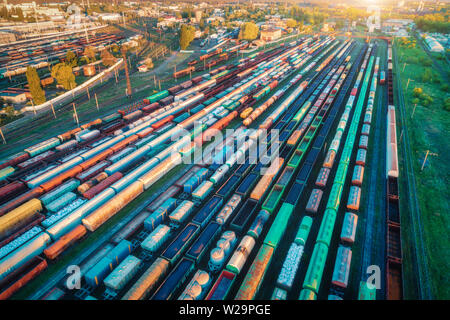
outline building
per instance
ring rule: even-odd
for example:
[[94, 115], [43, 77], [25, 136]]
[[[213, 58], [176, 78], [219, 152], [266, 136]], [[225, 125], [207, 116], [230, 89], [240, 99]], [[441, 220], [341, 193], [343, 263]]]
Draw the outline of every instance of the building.
[[14, 33], [5, 31], [0, 31], [0, 44], [3, 44], [12, 42], [16, 41], [16, 37]]
[[177, 23], [182, 23], [184, 20], [182, 18], [178, 18], [174, 16], [170, 15], [168, 15], [163, 17], [163, 20], [162, 20], [157, 23], [157, 27], [159, 28], [163, 27], [167, 27], [175, 25]]
[[410, 26], [413, 24], [413, 20], [409, 19], [391, 19], [384, 21], [382, 24], [382, 28], [387, 31], [393, 30], [397, 30], [401, 28], [405, 28]]
[[444, 52], [444, 47], [437, 41], [433, 37], [427, 36], [424, 39], [428, 47], [431, 52], [436, 52], [440, 53]]
[[0, 98], [4, 99], [7, 102], [14, 104], [21, 104], [26, 102], [29, 97], [30, 99], [30, 91], [27, 89], [13, 88], [9, 88], [1, 91], [0, 92]]
[[119, 20], [123, 17], [118, 13], [100, 13], [102, 14], [98, 14], [98, 18], [101, 18], [102, 21], [121, 21]]
[[282, 34], [281, 31], [281, 29], [269, 28], [265, 28], [267, 29], [261, 29], [260, 39], [264, 41], [273, 41], [280, 38]]

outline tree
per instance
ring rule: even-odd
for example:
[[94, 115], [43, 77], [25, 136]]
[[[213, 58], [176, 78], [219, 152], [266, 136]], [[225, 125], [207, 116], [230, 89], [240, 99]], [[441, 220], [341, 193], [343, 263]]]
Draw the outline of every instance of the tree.
[[286, 23], [287, 27], [291, 28], [295, 28], [297, 26], [297, 22], [293, 19], [288, 19]]
[[423, 90], [424, 89], [417, 87], [413, 89], [413, 96], [416, 97], [420, 97], [422, 95], [423, 91]]
[[259, 28], [255, 23], [251, 22], [245, 22], [241, 28], [239, 34], [239, 39], [249, 40], [250, 41], [255, 39], [258, 37], [259, 29]]
[[59, 85], [61, 85], [64, 89], [69, 90], [70, 90], [76, 87], [75, 76], [72, 71], [72, 67], [68, 65], [63, 63], [59, 63], [52, 68], [51, 73], [52, 77], [55, 78]]
[[444, 101], [444, 108], [446, 111], [450, 111], [450, 96], [448, 99], [447, 97]]
[[187, 25], [182, 25], [180, 29], [180, 34], [179, 38], [180, 48], [183, 50], [185, 50], [189, 45], [191, 43], [195, 36], [195, 29], [193, 26]]
[[27, 66], [27, 68], [26, 75], [31, 95], [33, 99], [34, 103], [38, 105], [44, 103], [46, 100], [45, 93], [42, 88], [41, 86], [40, 79], [35, 68], [31, 66]]
[[76, 54], [69, 50], [66, 54], [66, 64], [73, 68], [74, 66], [75, 68], [78, 64], [78, 60]]
[[96, 53], [93, 47], [89, 46], [87, 46], [84, 51], [84, 56], [87, 57], [87, 63], [95, 62], [96, 60]]
[[116, 59], [108, 50], [104, 49], [101, 53], [100, 57], [102, 61], [103, 65], [108, 66], [113, 66], [116, 61]]

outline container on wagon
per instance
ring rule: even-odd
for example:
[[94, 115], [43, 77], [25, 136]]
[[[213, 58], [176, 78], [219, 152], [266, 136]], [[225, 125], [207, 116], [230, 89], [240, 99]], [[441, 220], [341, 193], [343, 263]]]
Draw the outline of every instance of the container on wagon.
[[317, 177], [315, 184], [320, 187], [325, 187], [330, 173], [330, 169], [328, 168], [323, 168], [325, 167], [321, 168]]
[[186, 226], [178, 235], [167, 247], [161, 254], [161, 257], [166, 258], [173, 266], [178, 260], [184, 253], [196, 237], [200, 231], [200, 227], [197, 225], [189, 222]]
[[295, 243], [299, 245], [305, 245], [311, 228], [313, 220], [312, 218], [308, 216], [304, 216], [302, 220], [294, 240]]
[[0, 204], [4, 203], [13, 198], [27, 189], [25, 184], [23, 182], [19, 181], [15, 181], [1, 187], [0, 188]]
[[210, 181], [204, 181], [193, 191], [192, 196], [193, 198], [200, 201], [205, 199], [209, 194], [212, 190], [213, 186], [213, 183]]
[[304, 245], [299, 245], [295, 242], [291, 244], [289, 249], [280, 272], [277, 279], [277, 285], [282, 288], [289, 290], [292, 288], [293, 284], [300, 262], [302, 256], [304, 251]]
[[46, 140], [28, 148], [27, 148], [23, 150], [28, 153], [31, 157], [33, 157], [48, 150], [61, 144], [61, 141], [57, 138], [51, 138], [47, 140]]
[[358, 220], [358, 216], [355, 214], [350, 212], [346, 212], [345, 214], [341, 232], [340, 237], [341, 241], [344, 243], [353, 244], [355, 240], [356, 236], [356, 231]]
[[272, 295], [270, 300], [286, 300], [287, 298], [287, 291], [283, 289], [276, 287], [275, 288]]
[[314, 291], [307, 289], [302, 289], [299, 296], [299, 300], [316, 300], [317, 298], [316, 293]]
[[255, 244], [255, 239], [250, 236], [246, 235], [241, 241], [238, 247], [233, 254], [226, 267], [226, 269], [238, 275], [241, 270], [253, 248]]
[[193, 277], [179, 297], [178, 300], [200, 300], [204, 297], [212, 283], [212, 278], [207, 272], [202, 270], [198, 270]]
[[78, 140], [81, 141], [88, 141], [93, 139], [101, 135], [99, 130], [93, 130], [91, 131], [81, 135], [78, 135]]
[[216, 195], [215, 195], [210, 198], [210, 199], [198, 212], [194, 217], [192, 220], [192, 222], [197, 224], [202, 227], [206, 225], [211, 219], [214, 214], [219, 210], [223, 202], [222, 198]]
[[165, 259], [158, 257], [150, 266], [144, 273], [134, 284], [127, 292], [122, 298], [122, 300], [141, 300], [145, 298], [149, 293], [159, 282], [167, 273], [170, 265], [168, 261]]
[[164, 243], [168, 238], [170, 235], [170, 231], [171, 231], [170, 227], [169, 227], [165, 225], [161, 224], [153, 230], [141, 243], [141, 247], [145, 250], [151, 253], [155, 253]]
[[311, 213], [317, 213], [323, 193], [323, 191], [319, 189], [313, 189], [311, 193], [310, 197], [306, 206], [305, 210]]
[[236, 274], [227, 270], [223, 270], [214, 284], [205, 299], [206, 300], [225, 300], [236, 278]]
[[[324, 269], [328, 251], [328, 247], [322, 243], [317, 243], [314, 247], [312, 255], [308, 267], [303, 284], [302, 288], [312, 291], [313, 293], [317, 293], [322, 279], [323, 269]], [[302, 297], [302, 294], [299, 295]]]
[[18, 237], [13, 240], [2, 247], [0, 247], [0, 259], [4, 257], [28, 241], [33, 238], [42, 231], [42, 228], [38, 226], [35, 226]]
[[123, 177], [122, 173], [118, 172], [116, 172], [100, 182], [91, 188], [87, 191], [83, 193], [83, 197], [88, 198], [86, 199], [91, 199], [98, 194], [114, 183], [119, 180]]
[[60, 145], [55, 147], [56, 150], [61, 151], [65, 150], [69, 150], [78, 145], [78, 144], [77, 140], [70, 140]]
[[70, 203], [60, 210], [54, 214], [49, 216], [43, 221], [41, 223], [42, 226], [46, 228], [50, 227], [52, 225], [67, 215], [72, 212], [88, 200], [80, 199], [82, 198], [78, 198], [71, 203]]
[[154, 294], [151, 299], [154, 300], [168, 300], [174, 298], [177, 291], [184, 282], [190, 275], [194, 268], [194, 262], [187, 258], [183, 258], [175, 267], [169, 274], [161, 285]]
[[[242, 232], [247, 227], [251, 220], [255, 212], [258, 202], [252, 199], [247, 199], [242, 206], [231, 222], [231, 225], [230, 225], [232, 229], [238, 232]], [[256, 231], [258, 230], [253, 230]]]
[[351, 210], [355, 210], [355, 211], [359, 210], [361, 193], [361, 188], [356, 186], [351, 186], [348, 200], [347, 204], [347, 208]]
[[8, 176], [12, 175], [15, 171], [16, 170], [12, 167], [11, 166], [1, 169], [0, 170], [0, 181], [5, 180]]
[[364, 149], [358, 149], [356, 159], [356, 164], [359, 165], [364, 166], [366, 162], [366, 157], [367, 151]]
[[186, 256], [192, 258], [198, 264], [211, 245], [215, 240], [216, 236], [220, 231], [221, 226], [215, 222], [210, 222], [205, 228], [202, 232], [197, 239], [186, 253]]
[[51, 260], [55, 259], [64, 251], [70, 246], [83, 237], [87, 232], [86, 228], [82, 225], [79, 225], [63, 236], [47, 248], [44, 251], [45, 256]]
[[69, 191], [61, 196], [50, 203], [46, 205], [47, 210], [54, 212], [58, 211], [70, 203], [72, 203], [77, 197], [75, 193]]
[[332, 277], [332, 285], [342, 289], [346, 289], [348, 284], [350, 269], [352, 254], [351, 248], [340, 245], [338, 248], [335, 263], [334, 269]]
[[352, 178], [352, 184], [357, 186], [361, 186], [363, 181], [364, 171], [364, 167], [359, 165], [356, 165], [354, 168]]
[[25, 225], [34, 218], [37, 213], [42, 211], [42, 205], [40, 200], [34, 198], [28, 201], [4, 215], [0, 217], [0, 239], [2, 239], [13, 233]]
[[141, 265], [141, 260], [133, 255], [129, 255], [105, 278], [104, 283], [106, 287], [110, 289], [115, 291], [119, 291], [124, 288], [125, 285], [132, 279], [139, 269], [140, 263]]
[[170, 226], [177, 227], [183, 223], [188, 217], [191, 213], [194, 207], [194, 203], [193, 202], [188, 200], [184, 200], [169, 216], [171, 222]]
[[252, 300], [255, 296], [259, 289], [268, 266], [272, 258], [274, 252], [274, 248], [270, 246], [263, 244], [258, 252], [256, 257], [246, 275], [235, 297], [236, 300]]
[[0, 260], [0, 282], [13, 272], [18, 269], [36, 256], [42, 253], [42, 252], [47, 246], [51, 240], [48, 234], [42, 232]]

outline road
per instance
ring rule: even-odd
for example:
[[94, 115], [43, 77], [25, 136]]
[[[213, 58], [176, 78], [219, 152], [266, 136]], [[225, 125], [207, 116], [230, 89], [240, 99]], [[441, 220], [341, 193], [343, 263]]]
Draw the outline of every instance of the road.
[[[402, 154], [402, 172], [405, 177], [407, 189], [400, 194], [400, 199], [407, 196], [407, 203], [409, 208], [408, 212], [411, 220], [414, 243], [405, 245], [411, 245], [414, 247], [415, 263], [414, 269], [416, 269], [417, 278], [417, 286], [419, 293], [419, 298], [428, 300], [433, 298], [430, 286], [430, 281], [427, 262], [427, 257], [424, 245], [423, 232], [420, 209], [417, 196], [414, 173], [413, 163], [407, 126], [406, 121], [406, 111], [404, 94], [400, 79], [400, 74], [398, 68], [398, 56], [394, 45], [393, 50], [395, 81], [398, 97], [397, 116], [400, 120], [401, 126], [401, 131], [398, 143]], [[407, 214], [405, 211], [403, 214]]]

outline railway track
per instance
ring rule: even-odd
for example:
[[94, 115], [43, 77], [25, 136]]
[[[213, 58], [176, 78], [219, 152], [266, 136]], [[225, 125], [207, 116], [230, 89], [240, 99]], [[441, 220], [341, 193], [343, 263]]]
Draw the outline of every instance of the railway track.
[[[374, 243], [378, 243], [378, 246], [385, 243], [385, 220], [381, 219], [381, 226], [377, 231], [381, 234], [374, 240], [374, 225], [375, 215], [380, 212], [376, 210], [377, 204], [381, 207], [381, 212], [385, 212], [386, 194], [386, 187], [383, 179], [379, 180], [377, 176], [385, 174], [386, 161], [384, 156], [379, 154], [385, 143], [385, 136], [381, 134], [384, 127], [382, 124], [383, 117], [386, 112], [387, 98], [387, 89], [381, 86], [378, 96], [378, 101], [376, 117], [376, 122], [374, 127], [375, 131], [373, 150], [371, 158], [371, 173], [368, 182], [368, 197], [366, 203], [366, 222], [363, 228], [364, 239], [362, 249], [361, 269], [360, 272], [362, 281], [366, 281], [367, 270], [369, 266], [374, 264], [372, 250]], [[385, 246], [383, 245], [376, 255], [377, 259], [376, 263], [380, 268], [381, 274], [385, 274]], [[378, 297], [385, 298], [385, 285], [384, 281]], [[382, 70], [386, 70], [386, 65], [384, 64]]]
[[401, 84], [400, 73], [398, 69], [398, 59], [396, 50], [394, 45], [393, 51], [396, 79], [397, 94], [400, 113], [401, 132], [400, 143], [402, 144], [403, 162], [403, 168], [405, 173], [407, 191], [401, 193], [407, 195], [410, 218], [412, 223], [412, 228], [414, 243], [414, 250], [415, 268], [417, 277], [416, 287], [417, 286], [420, 299], [430, 300], [433, 296], [431, 291], [429, 273], [427, 263], [427, 257], [424, 245], [423, 232], [419, 202], [417, 196], [412, 158], [408, 130], [406, 122], [406, 109], [403, 88]]
[[[69, 298], [130, 299], [152, 297], [158, 299], [176, 298], [196, 267], [200, 270], [211, 270], [207, 300], [212, 297], [255, 297], [271, 258], [283, 236], [296, 204], [303, 201], [302, 189], [308, 190], [308, 177], [323, 157], [322, 150], [331, 129], [336, 126], [340, 107], [357, 73], [358, 77], [344, 110], [347, 117], [352, 117], [349, 131], [345, 133], [347, 119], [343, 113], [334, 139], [346, 138], [338, 169], [334, 166], [332, 176], [336, 175], [331, 192], [337, 184], [344, 185], [347, 167], [354, 150], [353, 146], [362, 125], [361, 119], [373, 66], [379, 70], [371, 46], [363, 45], [364, 51], [352, 41], [339, 41], [326, 38], [296, 42], [257, 54], [225, 69], [213, 70], [206, 79], [198, 77], [148, 97], [139, 105], [123, 107], [118, 113], [88, 124], [100, 130], [91, 150], [82, 152], [71, 169], [66, 171], [68, 157], [62, 160], [63, 165], [25, 179], [27, 186], [44, 190], [43, 203], [47, 216], [53, 204], [52, 190], [68, 177], [82, 181], [94, 164], [102, 160], [108, 166], [95, 169], [109, 177], [119, 172], [124, 178], [105, 188], [96, 198], [90, 198], [78, 187], [78, 192], [87, 202], [44, 230], [41, 236], [50, 235], [53, 243], [43, 252], [50, 262], [55, 259], [49, 248], [60, 248], [56, 255], [63, 253], [68, 236], [71, 244], [80, 239], [72, 238], [72, 228], [97, 233], [97, 239], [75, 257], [68, 256], [69, 262], [84, 265], [82, 289], [75, 293], [62, 290]], [[212, 128], [222, 130], [229, 127], [246, 130], [245, 126], [258, 128], [247, 143], [240, 145], [236, 140], [243, 131], [216, 142], [221, 152], [228, 154], [231, 145], [238, 143], [238, 151], [224, 164], [203, 162], [179, 171], [177, 158], [167, 157], [172, 149], [181, 161], [181, 155], [191, 153], [195, 145], [205, 149]], [[277, 146], [280, 158], [285, 160], [262, 191], [256, 188], [267, 177], [260, 173], [263, 163], [252, 164], [248, 160], [234, 167], [240, 152], [246, 160], [247, 150], [264, 129], [278, 129], [280, 134], [263, 140], [267, 147]], [[105, 260], [91, 260], [105, 248], [112, 249], [104, 258], [119, 254], [113, 259], [128, 263], [128, 258], [140, 261], [140, 266], [134, 270], [136, 281], [121, 285], [112, 291], [102, 270]], [[229, 260], [220, 275], [211, 269], [209, 252], [213, 244], [223, 230], [232, 230], [239, 245], [230, 243]], [[208, 129], [199, 135], [197, 130], [191, 132], [195, 142], [186, 148], [178, 142], [167, 145], [167, 138], [182, 128], [188, 128], [194, 119], [202, 119]], [[70, 263], [65, 260], [56, 273], [29, 297], [39, 298], [52, 288], [64, 288], [65, 267]], [[306, 275], [300, 299], [322, 297], [326, 291], [319, 293], [319, 285], [313, 288], [308, 284], [312, 278]], [[175, 209], [176, 213], [187, 202], [192, 203], [194, 216], [186, 221], [166, 216]], [[323, 281], [327, 290], [337, 244], [326, 242], [330, 253]], [[133, 150], [115, 164], [115, 153], [131, 142], [137, 144]], [[334, 225], [329, 225], [329, 202], [322, 221], [315, 219], [315, 228], [324, 223], [333, 231]], [[0, 208], [6, 213], [26, 198], [20, 197]], [[338, 194], [330, 193], [328, 201], [339, 202], [341, 197], [347, 197], [348, 189]], [[361, 134], [359, 148], [367, 149], [368, 132]], [[153, 238], [155, 230], [170, 230], [164, 238]], [[105, 140], [111, 126], [118, 140]], [[33, 157], [35, 153], [43, 146], [38, 145], [26, 151]], [[159, 192], [145, 199], [141, 195], [152, 191], [154, 186]], [[319, 231], [317, 240], [325, 243], [328, 236]], [[0, 262], [0, 268], [16, 258], [9, 256]], [[25, 177], [20, 170], [7, 181]], [[72, 137], [72, 132], [57, 137], [61, 141]], [[4, 166], [22, 164], [15, 158]], [[151, 121], [152, 128], [140, 125], [141, 121]], [[268, 273], [273, 274], [280, 266], [275, 263]], [[165, 176], [170, 179], [161, 186], [158, 181]], [[130, 209], [122, 211], [131, 201], [136, 201]], [[359, 199], [356, 207], [347, 205], [354, 213], [359, 207]], [[357, 59], [350, 63], [352, 52], [356, 52]], [[89, 158], [101, 151], [95, 162]], [[94, 130], [75, 137], [95, 134]], [[158, 247], [143, 246], [149, 241]], [[375, 89], [370, 89], [371, 100], [375, 95]], [[227, 286], [223, 277], [233, 280]], [[371, 113], [373, 100], [366, 109]], [[242, 257], [242, 250], [252, 253]], [[275, 257], [285, 254], [282, 248]], [[170, 172], [177, 175], [173, 178], [167, 176]], [[154, 131], [154, 136], [142, 138]], [[357, 96], [356, 108], [351, 109]], [[226, 291], [216, 289], [225, 285]], [[316, 266], [313, 257], [309, 264]], [[63, 191], [63, 198], [71, 193]], [[181, 114], [186, 108], [190, 114]], [[234, 206], [230, 213], [227, 206]], [[113, 229], [106, 229], [114, 222]], [[149, 279], [150, 273], [157, 277]], [[104, 231], [95, 231], [102, 226]], [[270, 106], [270, 111], [262, 115]]]

